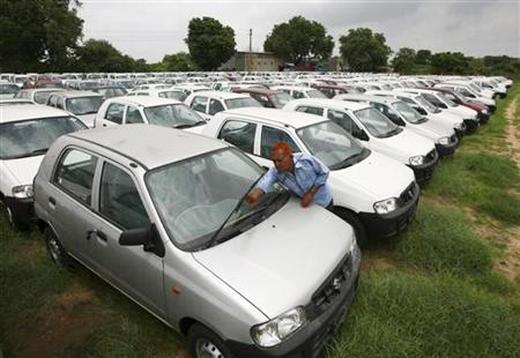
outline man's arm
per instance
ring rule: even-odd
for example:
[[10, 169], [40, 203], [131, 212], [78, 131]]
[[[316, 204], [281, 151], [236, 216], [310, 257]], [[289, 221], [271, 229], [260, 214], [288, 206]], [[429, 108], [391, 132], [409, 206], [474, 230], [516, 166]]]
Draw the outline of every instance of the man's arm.
[[276, 180], [276, 168], [273, 167], [269, 169], [259, 181], [256, 187], [250, 191], [247, 195], [246, 200], [247, 203], [252, 204], [256, 203], [264, 193], [271, 191], [273, 185]]
[[313, 185], [306, 191], [302, 197], [301, 202], [302, 207], [308, 207], [313, 201], [315, 195], [321, 186], [325, 184], [328, 178], [330, 170], [318, 159], [315, 157], [311, 157], [310, 160], [311, 165], [317, 176], [317, 177]]

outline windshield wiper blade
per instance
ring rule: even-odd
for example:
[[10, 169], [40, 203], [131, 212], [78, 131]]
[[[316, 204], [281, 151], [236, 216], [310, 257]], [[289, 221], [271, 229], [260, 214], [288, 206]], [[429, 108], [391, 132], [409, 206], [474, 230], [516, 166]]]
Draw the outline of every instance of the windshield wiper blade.
[[178, 129], [183, 129], [192, 127], [196, 125], [197, 124], [180, 124], [172, 126], [173, 128]]
[[48, 150], [50, 148], [39, 148], [41, 149], [37, 149], [30, 152], [31, 155], [45, 154]]
[[263, 174], [261, 174], [253, 183], [248, 189], [229, 214], [216, 231], [215, 233], [208, 242], [205, 246], [205, 248], [209, 248], [210, 247], [214, 244], [220, 233], [225, 226], [228, 221], [233, 215], [241, 206], [247, 196], [248, 193], [255, 187], [258, 182], [263, 176]]

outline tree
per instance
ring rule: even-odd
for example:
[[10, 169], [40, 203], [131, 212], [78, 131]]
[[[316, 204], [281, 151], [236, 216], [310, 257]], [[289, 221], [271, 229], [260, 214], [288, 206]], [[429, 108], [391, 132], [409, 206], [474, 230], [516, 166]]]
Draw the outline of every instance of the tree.
[[417, 51], [417, 58], [416, 62], [417, 64], [426, 65], [430, 63], [432, 54], [430, 50], [425, 49], [421, 49]]
[[63, 0], [2, 0], [0, 16], [0, 70], [17, 72], [38, 71], [62, 71], [68, 67], [71, 54], [78, 45], [78, 41], [82, 35], [82, 28], [83, 20], [77, 16], [76, 9], [79, 5], [79, 1]]
[[431, 59], [432, 72], [435, 74], [440, 74], [445, 75], [454, 74], [463, 75], [468, 72], [468, 60], [462, 53], [458, 52], [450, 53], [452, 52], [435, 53]]
[[392, 62], [392, 66], [394, 67], [394, 71], [403, 74], [410, 74], [413, 72], [414, 66], [416, 62], [416, 53], [414, 49], [408, 48], [401, 48], [393, 59]]
[[295, 16], [286, 23], [282, 23], [274, 26], [272, 32], [267, 37], [264, 43], [264, 50], [272, 52], [277, 56], [286, 62], [290, 62], [296, 64], [302, 64], [311, 60], [320, 61], [329, 59], [332, 53], [334, 46], [334, 42], [332, 36], [328, 35], [323, 25], [315, 21], [310, 21], [301, 16]]
[[187, 71], [194, 70], [194, 65], [191, 58], [189, 54], [184, 52], [180, 52], [178, 53], [164, 56], [162, 62], [162, 67], [164, 71]]
[[234, 32], [232, 28], [228, 26], [223, 26], [217, 19], [207, 17], [195, 18], [191, 19], [188, 28], [188, 37], [184, 40], [187, 43], [192, 60], [203, 70], [215, 70], [220, 65], [232, 57], [235, 52], [235, 45]]
[[376, 71], [387, 65], [388, 57], [391, 53], [390, 47], [386, 45], [386, 39], [382, 33], [373, 33], [371, 29], [367, 28], [359, 28], [355, 29], [350, 29], [347, 35], [341, 36], [339, 40], [341, 44], [340, 51], [343, 58], [347, 63], [350, 70], [363, 72]]
[[142, 66], [142, 61], [137, 62], [129, 56], [123, 54], [111, 45], [108, 41], [90, 39], [76, 51], [77, 60], [76, 67], [78, 70], [86, 72], [126, 72], [135, 71], [138, 66]]

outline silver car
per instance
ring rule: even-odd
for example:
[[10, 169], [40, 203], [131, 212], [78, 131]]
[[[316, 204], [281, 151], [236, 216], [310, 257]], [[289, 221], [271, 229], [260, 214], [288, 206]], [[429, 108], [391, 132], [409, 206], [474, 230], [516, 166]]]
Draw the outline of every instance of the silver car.
[[189, 337], [190, 351], [194, 357], [205, 357], [316, 356], [342, 319], [355, 294], [361, 256], [351, 226], [321, 207], [315, 206], [305, 209], [280, 185], [251, 207], [243, 198], [263, 174], [263, 169], [237, 149], [220, 141], [173, 129], [148, 125], [136, 124], [74, 133], [61, 137], [47, 152], [35, 180], [35, 210], [51, 256], [57, 264], [65, 266], [74, 261], [79, 261], [169, 326]]

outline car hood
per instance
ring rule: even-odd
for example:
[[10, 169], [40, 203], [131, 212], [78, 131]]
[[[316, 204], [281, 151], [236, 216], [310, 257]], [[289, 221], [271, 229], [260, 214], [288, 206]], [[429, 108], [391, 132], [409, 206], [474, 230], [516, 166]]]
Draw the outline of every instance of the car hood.
[[[331, 171], [331, 185], [337, 185], [343, 187], [347, 184], [357, 190], [363, 190], [373, 195], [376, 200], [380, 200], [392, 197], [398, 197], [404, 190], [414, 179], [414, 173], [410, 168], [399, 162], [391, 158], [373, 151], [367, 158], [360, 162], [347, 168]], [[389, 181], [389, 175], [393, 177]]]
[[196, 260], [255, 306], [267, 316], [273, 318], [292, 308], [309, 303], [312, 295], [325, 280], [349, 250], [353, 249], [354, 233], [350, 226], [333, 214], [315, 205], [305, 209], [301, 208], [298, 200], [293, 198], [282, 208], [264, 221], [238, 236], [212, 248], [192, 254]]
[[379, 138], [377, 142], [373, 144], [373, 149], [393, 158], [408, 165], [410, 156], [425, 155], [429, 152], [434, 149], [434, 145], [431, 140], [412, 132], [411, 130], [403, 129], [402, 133], [386, 138]]
[[14, 177], [19, 183], [18, 185], [27, 185], [32, 184], [35, 176], [43, 159], [44, 155], [35, 156], [17, 159], [5, 160], [3, 162], [4, 167], [11, 172]]
[[74, 115], [77, 117], [86, 125], [90, 128], [93, 128], [94, 126], [94, 122], [96, 117], [96, 113], [92, 113], [94, 114]]
[[202, 134], [202, 133], [207, 125], [208, 124], [201, 124], [203, 125], [199, 125], [192, 127], [184, 129], [184, 130], [189, 132], [198, 134]]

